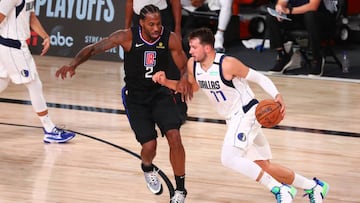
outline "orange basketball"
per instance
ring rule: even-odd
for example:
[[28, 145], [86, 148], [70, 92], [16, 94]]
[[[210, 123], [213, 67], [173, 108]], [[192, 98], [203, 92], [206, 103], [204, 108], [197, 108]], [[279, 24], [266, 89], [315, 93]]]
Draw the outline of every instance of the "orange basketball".
[[257, 105], [255, 113], [257, 121], [263, 126], [266, 127], [273, 127], [279, 124], [283, 118], [281, 113], [280, 111], [281, 107], [280, 103], [278, 103], [273, 100], [267, 99], [268, 100], [263, 100]]

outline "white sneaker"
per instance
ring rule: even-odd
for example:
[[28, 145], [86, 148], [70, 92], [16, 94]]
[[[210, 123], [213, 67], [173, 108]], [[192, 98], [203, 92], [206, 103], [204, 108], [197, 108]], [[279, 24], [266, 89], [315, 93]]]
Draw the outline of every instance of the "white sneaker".
[[277, 203], [292, 203], [293, 199], [295, 196], [297, 191], [296, 190], [294, 187], [284, 184], [281, 186], [276, 186], [272, 188], [271, 192], [274, 194], [277, 201]]
[[314, 188], [307, 190], [303, 190], [305, 191], [305, 195], [303, 196], [308, 196], [310, 201], [310, 203], [322, 203], [324, 198], [325, 198], [328, 192], [329, 188], [329, 184], [324, 181], [322, 181], [316, 178], [312, 179], [315, 181], [316, 185]]
[[187, 193], [188, 192], [184, 191], [175, 190], [175, 192], [170, 201], [170, 203], [183, 203], [185, 202], [185, 198], [187, 194]]
[[158, 172], [154, 167], [153, 171], [149, 172], [144, 172], [144, 174], [148, 189], [153, 193], [157, 195], [160, 195], [163, 191], [162, 185], [161, 182], [158, 177]]

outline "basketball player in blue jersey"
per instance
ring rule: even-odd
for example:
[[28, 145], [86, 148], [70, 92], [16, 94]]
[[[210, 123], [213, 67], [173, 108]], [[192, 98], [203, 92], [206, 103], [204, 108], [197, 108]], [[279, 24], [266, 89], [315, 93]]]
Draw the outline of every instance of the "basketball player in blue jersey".
[[24, 84], [28, 90], [33, 108], [42, 122], [44, 133], [44, 137], [43, 141], [46, 143], [64, 143], [72, 139], [76, 135], [72, 132], [68, 132], [55, 126], [55, 125], [49, 117], [46, 102], [43, 95], [42, 84], [39, 77], [34, 60], [27, 45], [26, 41], [30, 36], [30, 28], [32, 28], [38, 35], [44, 39], [43, 44], [44, 47], [41, 54], [44, 55], [50, 47], [50, 40], [49, 36], [44, 29], [36, 16], [34, 12], [34, 0], [1, 0], [0, 3], [0, 93], [6, 89], [10, 80], [15, 84]]
[[[269, 161], [272, 157], [269, 144], [263, 133], [260, 125], [257, 121], [255, 115], [255, 110], [258, 102], [255, 98], [253, 92], [248, 85], [248, 81], [256, 83], [270, 95], [275, 101], [280, 103], [283, 116], [285, 115], [285, 107], [283, 99], [278, 90], [270, 79], [262, 74], [246, 66], [236, 58], [215, 52], [214, 45], [214, 37], [210, 29], [203, 28], [192, 31], [189, 36], [190, 52], [192, 56], [188, 61], [187, 66], [187, 74], [189, 83], [191, 83], [194, 91], [202, 89], [218, 112], [221, 115], [225, 118], [228, 128], [223, 143], [221, 159], [223, 165], [236, 171], [258, 182], [268, 188], [275, 196], [278, 203], [291, 203], [296, 193], [295, 187], [304, 189], [306, 194], [309, 198], [311, 203], [321, 203], [327, 194], [329, 187], [327, 183], [316, 178], [312, 180], [304, 177], [287, 168]], [[154, 82], [157, 82], [172, 89], [176, 89], [177, 81], [171, 80], [166, 78], [165, 72], [158, 72], [153, 77]]]
[[62, 67], [56, 72], [56, 77], [66, 78], [69, 72], [71, 77], [75, 74], [75, 70], [79, 65], [87, 60], [92, 56], [96, 54], [102, 53], [109, 49], [121, 45], [125, 52], [124, 69], [125, 67], [125, 87], [123, 90], [123, 101], [131, 127], [135, 134], [136, 140], [142, 145], [141, 154], [141, 167], [144, 173], [148, 188], [154, 193], [159, 195], [162, 191], [162, 185], [158, 177], [157, 169], [152, 164], [156, 154], [157, 140], [157, 133], [155, 127], [156, 124], [161, 131], [161, 134], [166, 137], [170, 148], [170, 160], [175, 177], [176, 185], [176, 189], [174, 194], [171, 198], [171, 203], [183, 203], [187, 193], [185, 187], [185, 152], [180, 135], [179, 130], [181, 123], [180, 113], [174, 101], [173, 94], [171, 90], [152, 81], [152, 75], [159, 71], [166, 71], [168, 67], [168, 57], [172, 57], [177, 67], [183, 72], [187, 58], [182, 48], [181, 41], [176, 34], [166, 29], [162, 26], [159, 8], [153, 5], [147, 5], [140, 10], [140, 26], [135, 26], [130, 29], [118, 30], [113, 33], [108, 37], [94, 44], [89, 45], [83, 48], [69, 64]]

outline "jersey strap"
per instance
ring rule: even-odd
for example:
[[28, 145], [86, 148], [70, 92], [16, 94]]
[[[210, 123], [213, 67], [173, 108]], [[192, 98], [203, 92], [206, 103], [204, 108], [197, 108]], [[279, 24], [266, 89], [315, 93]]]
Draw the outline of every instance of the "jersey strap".
[[254, 99], [252, 99], [249, 103], [242, 107], [243, 108], [243, 112], [246, 113], [252, 108], [250, 107], [252, 107], [258, 103], [259, 103], [258, 100]]
[[18, 17], [18, 16], [25, 6], [25, 0], [23, 0], [21, 4], [20, 5], [16, 7], [16, 17]]
[[18, 40], [11, 39], [7, 38], [2, 38], [4, 37], [0, 36], [0, 44], [1, 44], [8, 47], [17, 48], [15, 49], [20, 49], [21, 45], [21, 42]]

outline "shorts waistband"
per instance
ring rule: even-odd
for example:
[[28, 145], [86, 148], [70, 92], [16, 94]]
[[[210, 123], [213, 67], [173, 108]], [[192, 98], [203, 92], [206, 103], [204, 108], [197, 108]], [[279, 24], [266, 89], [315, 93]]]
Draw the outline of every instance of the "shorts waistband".
[[257, 104], [259, 103], [257, 99], [252, 99], [249, 103], [242, 107], [244, 113], [247, 113], [251, 108], [252, 107]]
[[0, 44], [4, 45], [5, 46], [13, 48], [20, 49], [21, 45], [21, 42], [18, 40], [11, 39], [7, 38], [2, 38], [4, 37], [0, 36]]

